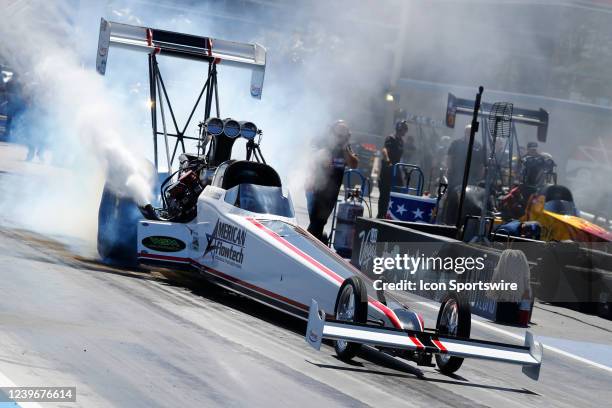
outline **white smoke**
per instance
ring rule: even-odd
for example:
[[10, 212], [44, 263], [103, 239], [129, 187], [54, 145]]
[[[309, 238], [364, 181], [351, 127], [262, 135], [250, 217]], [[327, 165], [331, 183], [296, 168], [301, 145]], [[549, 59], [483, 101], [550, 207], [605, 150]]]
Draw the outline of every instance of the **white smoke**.
[[[369, 107], [373, 98], [382, 101], [384, 93], [384, 82], [388, 79], [390, 68], [387, 48], [379, 45], [388, 43], [387, 33], [396, 34], [393, 27], [386, 27], [385, 14], [390, 12], [369, 2], [337, 2], [314, 1], [290, 6], [259, 8], [249, 2], [243, 9], [228, 2], [226, 8], [214, 2], [167, 2], [143, 7], [143, 1], [109, 1], [106, 13], [111, 20], [197, 35], [209, 36], [236, 41], [262, 44], [267, 50], [267, 67], [262, 100], [249, 98], [249, 75], [247, 71], [219, 65], [219, 89], [221, 116], [255, 122], [263, 131], [262, 150], [265, 158], [279, 173], [290, 188], [294, 204], [304, 207], [304, 185], [309, 176], [313, 140], [329, 137], [330, 126], [337, 118], [346, 120], [353, 131], [363, 130], [363, 123], [372, 123], [373, 119]], [[158, 59], [179, 123], [187, 116], [205, 78], [207, 64], [163, 57], [163, 52]], [[111, 49], [108, 66], [111, 70], [119, 61], [128, 57], [128, 53]], [[186, 134], [197, 135], [196, 123], [202, 118], [200, 109]], [[243, 142], [235, 143], [234, 157], [244, 158]], [[140, 69], [146, 73], [146, 64]]]
[[[151, 158], [151, 140], [146, 103], [148, 99], [146, 57], [115, 48], [110, 49], [106, 78], [98, 76], [93, 69], [99, 18], [181, 32], [244, 42], [259, 42], [268, 49], [268, 63], [262, 101], [254, 101], [249, 97], [248, 72], [219, 66], [219, 86], [222, 116], [255, 122], [264, 132], [262, 148], [267, 161], [276, 168], [292, 190], [295, 203], [303, 200], [303, 186], [308, 174], [309, 148], [314, 139], [328, 137], [330, 123], [343, 118], [354, 131], [378, 127], [377, 134], [382, 136], [384, 124], [369, 109], [382, 103], [392, 64], [390, 56], [398, 33], [399, 1], [388, 0], [383, 7], [368, 1], [310, 2], [289, 7], [283, 5], [260, 8], [254, 3], [242, 8], [231, 3], [170, 1], [157, 4], [142, 0], [111, 0], [106, 2], [34, 1], [9, 2], [0, 12], [0, 54], [20, 73], [28, 76], [34, 107], [28, 111], [30, 122], [23, 128], [26, 133], [42, 134], [47, 140], [48, 160], [66, 170], [61, 177], [47, 179], [21, 193], [15, 184], [1, 206], [5, 215], [39, 230], [93, 237], [96, 229], [97, 211], [103, 181], [107, 178], [114, 189], [141, 202], [148, 200], [151, 167], [143, 158]], [[161, 55], [160, 67], [179, 122], [184, 121], [206, 75], [206, 64], [171, 59]], [[195, 137], [197, 122], [203, 118], [200, 109], [185, 134]], [[237, 148], [234, 156], [239, 157], [244, 152]], [[166, 166], [162, 153], [160, 167]], [[195, 146], [188, 143], [188, 150], [193, 151]], [[20, 203], [18, 213], [14, 202]]]
[[[67, 1], [12, 2], [0, 12], [0, 50], [5, 62], [23, 79], [25, 98], [30, 101], [27, 113], [17, 133], [24, 139], [41, 146], [41, 155], [53, 167], [65, 170], [57, 173], [50, 171], [24, 182], [21, 178], [11, 179], [20, 185], [11, 185], [11, 181], [4, 182], [6, 191], [2, 204], [3, 215], [14, 223], [47, 233], [76, 236], [90, 241], [95, 237], [99, 199], [105, 178], [118, 194], [132, 197], [138, 204], [151, 200], [152, 167], [139, 152], [137, 138], [139, 130], [131, 124], [130, 113], [135, 109], [127, 109], [93, 69], [84, 67], [76, 46], [81, 41], [70, 19], [74, 17]], [[91, 53], [95, 56], [95, 44], [90, 43]]]

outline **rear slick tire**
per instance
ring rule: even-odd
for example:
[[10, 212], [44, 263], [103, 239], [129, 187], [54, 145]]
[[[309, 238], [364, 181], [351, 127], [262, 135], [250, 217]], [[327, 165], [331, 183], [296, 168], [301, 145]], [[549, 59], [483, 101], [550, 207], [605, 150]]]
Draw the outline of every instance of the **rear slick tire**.
[[[368, 299], [365, 285], [361, 279], [357, 276], [352, 276], [344, 281], [340, 288], [336, 299], [334, 316], [336, 320], [345, 321], [356, 323], [366, 323], [368, 311]], [[349, 342], [337, 339], [334, 343], [334, 347], [337, 355], [340, 360], [347, 362], [354, 358], [361, 349], [361, 344]]]
[[105, 186], [101, 199], [98, 216], [98, 223], [97, 246], [98, 252], [103, 262], [114, 264], [123, 264], [132, 265], [136, 263], [137, 255], [137, 229], [138, 221], [143, 218], [137, 205], [132, 199], [125, 197], [120, 197], [109, 187]]

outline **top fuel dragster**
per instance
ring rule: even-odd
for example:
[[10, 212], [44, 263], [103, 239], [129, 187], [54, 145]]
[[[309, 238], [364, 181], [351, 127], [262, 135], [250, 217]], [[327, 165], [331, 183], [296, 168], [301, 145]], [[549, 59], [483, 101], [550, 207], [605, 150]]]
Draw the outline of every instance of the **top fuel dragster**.
[[[309, 322], [307, 338], [318, 348], [322, 338], [334, 339], [336, 352], [341, 359], [347, 360], [355, 356], [362, 343], [372, 344], [422, 364], [430, 365], [434, 354], [439, 368], [443, 373], [451, 373], [457, 370], [465, 357], [487, 358], [522, 365], [529, 376], [537, 379], [541, 362], [541, 346], [528, 333], [525, 346], [514, 346], [469, 339], [471, 318], [469, 308], [462, 300], [450, 295], [442, 305], [436, 329], [426, 330], [420, 316], [391, 296], [374, 290], [370, 281], [351, 265], [297, 225], [292, 203], [277, 172], [265, 162], [259, 147], [262, 132], [253, 123], [211, 117], [213, 102], [219, 117], [219, 106], [216, 91], [216, 68], [226, 60], [243, 67], [254, 68], [251, 94], [260, 98], [265, 66], [265, 49], [258, 45], [237, 43], [109, 22], [102, 20], [97, 65], [103, 73], [108, 55], [108, 47], [115, 45], [144, 51], [149, 54], [152, 96], [167, 96], [156, 60], [157, 54], [208, 61], [208, 76], [202, 94], [206, 93], [204, 120], [201, 124], [196, 154], [179, 154], [179, 167], [161, 182], [159, 207], [149, 204], [140, 207], [140, 216], [134, 221], [125, 215], [130, 204], [112, 195], [111, 189], [106, 189], [100, 211], [100, 223], [103, 233], [99, 237], [99, 250], [105, 259], [122, 252], [134, 251], [139, 262], [190, 269], [220, 286]], [[231, 159], [232, 147], [239, 140], [246, 140], [246, 160]], [[166, 147], [169, 134], [165, 124], [163, 104], [158, 104], [160, 110]], [[154, 139], [161, 135], [157, 130], [157, 107], [152, 107]], [[179, 130], [176, 135], [179, 142], [188, 137]], [[169, 164], [174, 155], [166, 151]], [[330, 312], [322, 315], [318, 307]], [[133, 241], [124, 240], [133, 235]]]
[[[510, 111], [511, 132], [507, 135], [496, 135], [506, 140], [503, 152], [509, 156], [504, 159], [508, 170], [502, 177], [502, 167], [496, 158], [495, 168], [487, 170], [497, 173], [492, 181], [500, 191], [505, 183], [508, 190], [505, 194], [497, 193], [501, 215], [505, 222], [512, 221], [500, 227], [499, 231], [507, 234], [520, 236], [525, 223], [532, 227], [537, 223], [538, 235], [542, 240], [551, 241], [573, 240], [577, 242], [612, 242], [612, 233], [580, 217], [573, 200], [571, 192], [565, 187], [557, 184], [557, 177], [554, 169], [556, 165], [550, 155], [544, 154], [521, 156], [514, 123], [536, 127], [538, 141], [546, 143], [549, 120], [549, 113], [543, 109], [533, 110], [511, 106]], [[446, 125], [454, 128], [457, 114], [472, 114], [475, 101], [461, 98], [449, 93], [446, 114]], [[482, 206], [482, 199], [477, 198], [478, 191], [474, 185], [466, 196], [466, 206], [471, 207], [472, 215], [477, 215]], [[482, 103], [479, 115], [490, 119], [482, 123], [488, 124], [495, 111], [496, 104]], [[518, 157], [521, 169], [520, 174], [512, 174], [515, 153]], [[487, 146], [486, 134], [482, 145]]]

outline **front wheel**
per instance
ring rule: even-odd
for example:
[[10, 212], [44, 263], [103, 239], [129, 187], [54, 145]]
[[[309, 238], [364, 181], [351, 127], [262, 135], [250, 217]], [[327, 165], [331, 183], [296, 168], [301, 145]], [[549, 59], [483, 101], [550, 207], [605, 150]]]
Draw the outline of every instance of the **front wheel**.
[[[465, 338], [469, 338], [471, 329], [471, 316], [470, 307], [468, 302], [460, 298], [455, 294], [449, 294], [444, 299], [440, 307], [436, 326], [437, 332], [441, 335], [447, 335]], [[456, 372], [461, 366], [463, 362], [463, 358], [441, 354], [435, 354], [436, 362], [440, 372], [447, 375]]]
[[[362, 280], [357, 276], [352, 276], [343, 282], [338, 293], [335, 306], [335, 316], [336, 320], [357, 323], [367, 323], [368, 301], [366, 287]], [[344, 340], [336, 340], [334, 343], [335, 350], [338, 358], [344, 361], [349, 361], [356, 356], [361, 348], [361, 344], [357, 343], [348, 342]]]

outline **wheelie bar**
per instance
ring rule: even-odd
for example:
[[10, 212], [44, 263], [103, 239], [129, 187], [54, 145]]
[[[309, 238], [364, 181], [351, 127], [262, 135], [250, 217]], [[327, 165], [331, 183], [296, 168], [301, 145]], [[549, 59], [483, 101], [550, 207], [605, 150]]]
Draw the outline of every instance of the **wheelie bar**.
[[436, 354], [444, 354], [464, 358], [475, 358], [491, 360], [521, 365], [523, 373], [534, 380], [538, 380], [541, 365], [543, 350], [542, 344], [534, 339], [530, 332], [526, 332], [524, 346], [449, 336], [426, 332], [407, 330], [364, 324], [352, 323], [334, 320], [326, 320], [323, 311], [319, 310], [317, 302], [313, 299], [310, 306], [306, 336], [306, 340], [314, 349], [319, 350], [323, 339], [336, 340], [343, 340], [380, 347], [410, 350]]

